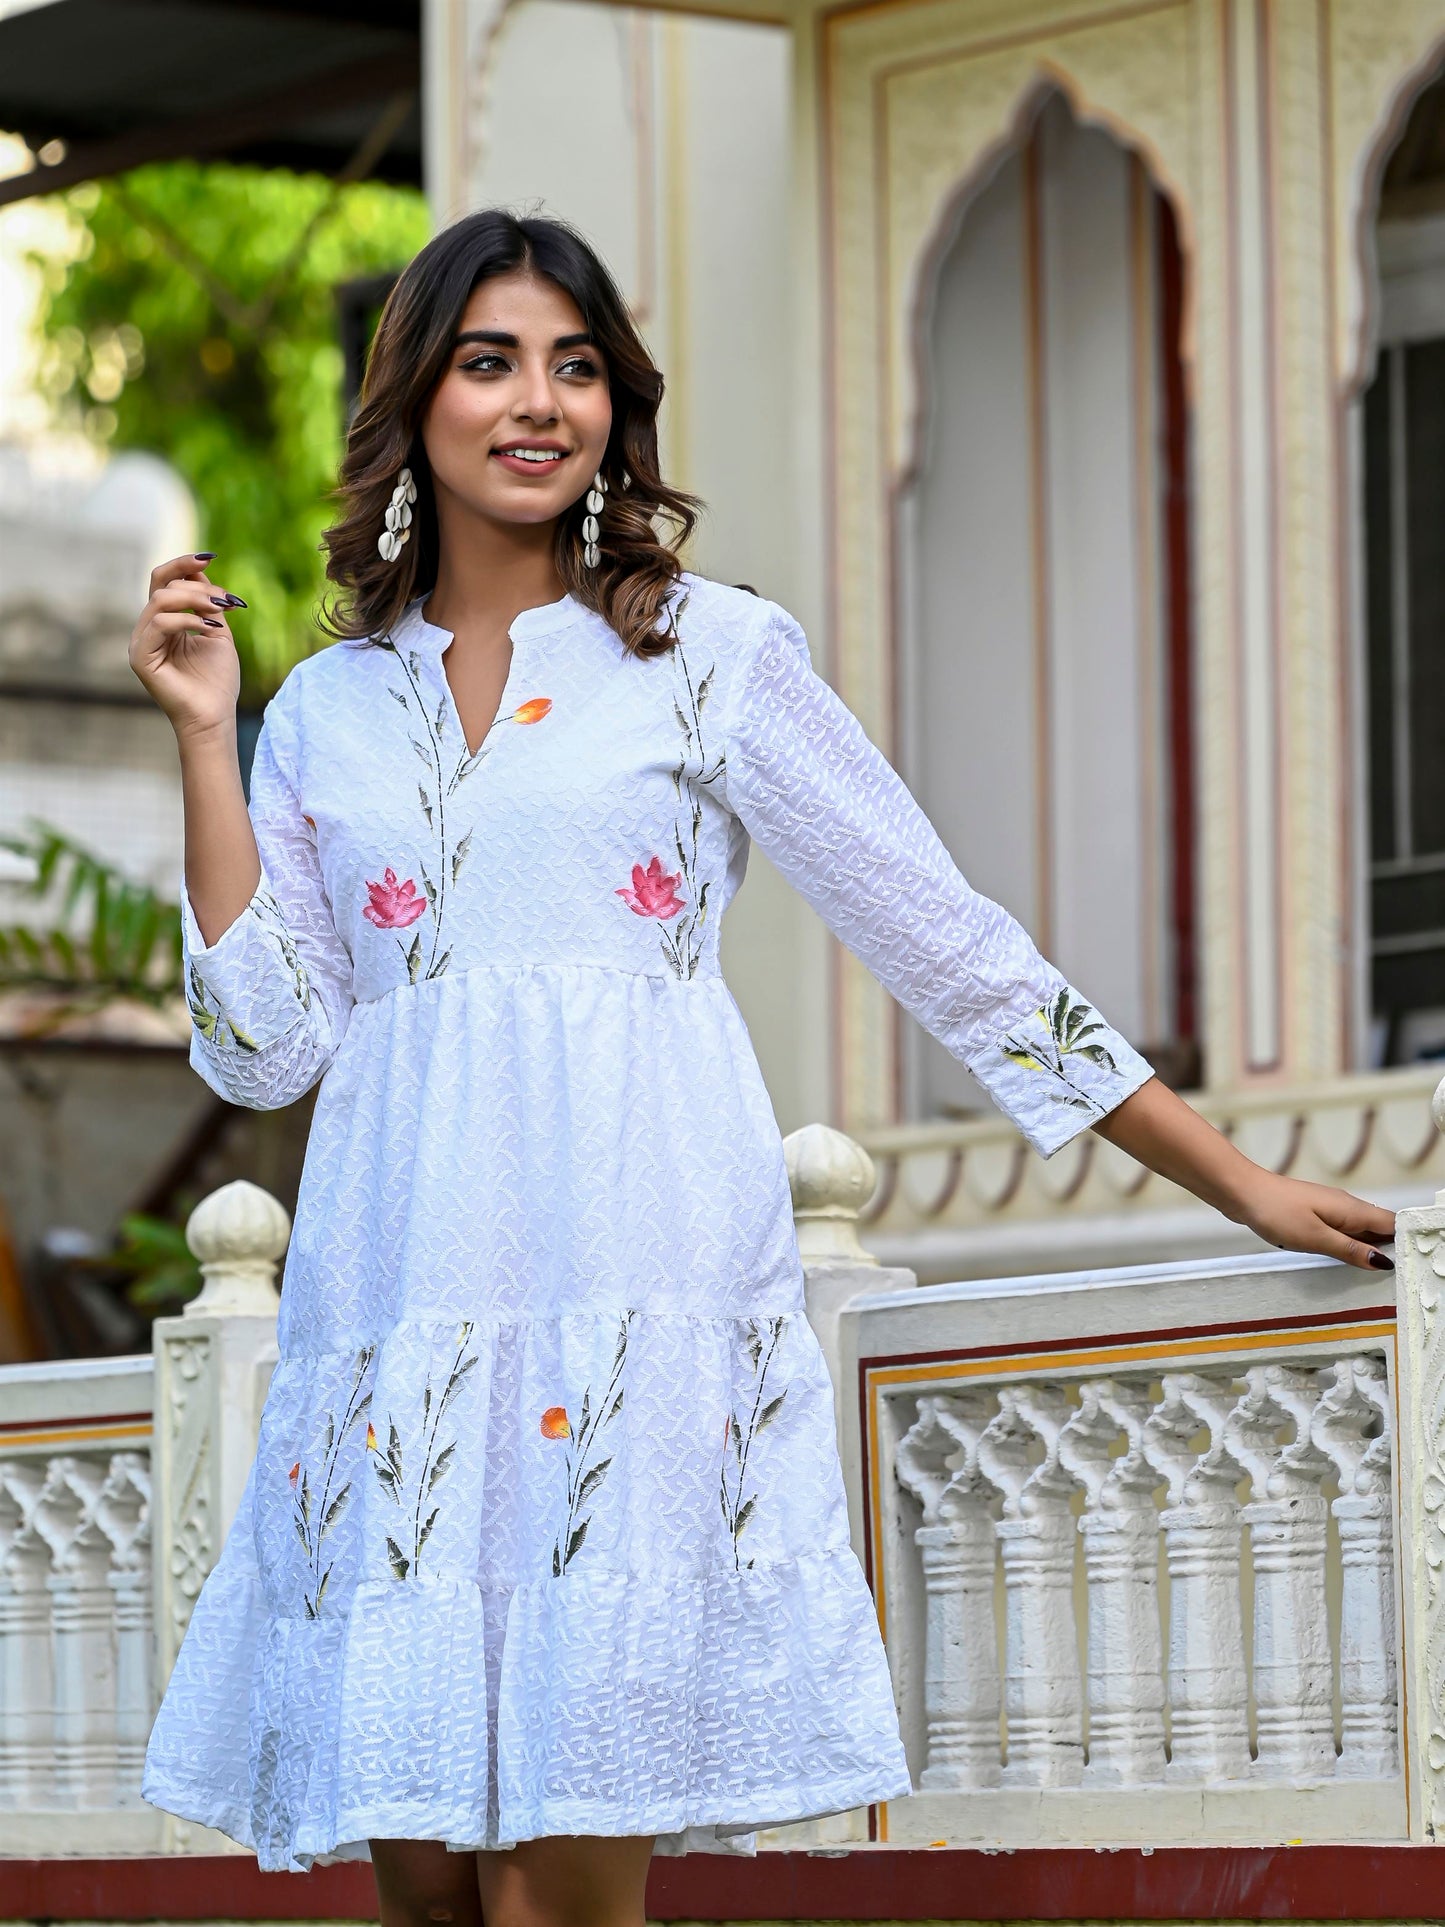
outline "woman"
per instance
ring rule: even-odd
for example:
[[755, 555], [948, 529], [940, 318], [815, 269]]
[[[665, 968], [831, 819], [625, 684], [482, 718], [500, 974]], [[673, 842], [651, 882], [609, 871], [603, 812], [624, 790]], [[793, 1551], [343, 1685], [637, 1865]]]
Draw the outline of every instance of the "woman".
[[1046, 1154], [1089, 1126], [1277, 1243], [1386, 1267], [1387, 1211], [1258, 1170], [1165, 1088], [996, 905], [972, 893], [897, 776], [811, 665], [801, 631], [778, 606], [681, 571], [694, 506], [660, 477], [655, 424], [663, 386], [605, 269], [568, 228], [488, 211], [439, 234], [405, 271], [383, 314], [342, 471], [344, 516], [327, 538], [337, 644], [298, 666], [268, 709], [245, 808], [235, 752], [236, 657], [207, 554], [158, 568], [131, 662], [177, 730], [184, 784], [187, 969], [197, 1070], [233, 1102], [273, 1107], [322, 1082], [286, 1272], [276, 1367], [242, 1511], [197, 1607], [149, 1747], [146, 1797], [254, 1847], [264, 1868], [370, 1848], [386, 1922], [641, 1923], [647, 1857], [905, 1793], [909, 1784], [870, 1597], [849, 1545], [827, 1374], [807, 1321], [779, 1134], [740, 1015], [718, 972], [718, 927], [754, 842]]

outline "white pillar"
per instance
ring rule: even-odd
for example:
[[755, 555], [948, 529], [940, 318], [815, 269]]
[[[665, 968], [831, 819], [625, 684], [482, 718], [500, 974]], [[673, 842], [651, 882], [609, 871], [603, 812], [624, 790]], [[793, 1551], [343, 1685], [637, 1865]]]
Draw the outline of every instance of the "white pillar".
[[155, 1411], [152, 1452], [155, 1645], [153, 1691], [164, 1688], [203, 1582], [214, 1565], [242, 1493], [254, 1454], [261, 1410], [275, 1361], [276, 1265], [290, 1236], [288, 1214], [265, 1191], [240, 1180], [203, 1199], [187, 1225], [187, 1240], [201, 1263], [203, 1290], [181, 1315], [154, 1323]]
[[[1240, 1778], [1249, 1769], [1248, 1700], [1240, 1585], [1242, 1519], [1233, 1493], [1242, 1471], [1224, 1446], [1224, 1423], [1236, 1400], [1232, 1391], [1198, 1374], [1165, 1374], [1161, 1401], [1143, 1428], [1143, 1450], [1167, 1484], [1168, 1505], [1161, 1515], [1170, 1583], [1168, 1682], [1171, 1719], [1171, 1755], [1166, 1777], [1172, 1780], [1213, 1782]], [[1201, 1453], [1193, 1443], [1201, 1429], [1208, 1431], [1209, 1445]]]
[[996, 1784], [1000, 1776], [1000, 1693], [994, 1599], [997, 1559], [992, 1490], [978, 1471], [978, 1440], [992, 1413], [992, 1400], [983, 1394], [921, 1397], [916, 1422], [900, 1442], [894, 1463], [899, 1481], [923, 1506], [923, 1522], [916, 1532], [926, 1591], [924, 1691], [928, 1751], [919, 1784], [926, 1789], [968, 1789]]
[[33, 1809], [49, 1804], [53, 1796], [54, 1702], [48, 1548], [34, 1528], [34, 1515], [44, 1483], [44, 1466], [14, 1461], [0, 1465], [0, 1812]]
[[115, 1660], [115, 1804], [139, 1807], [141, 1774], [153, 1711], [151, 1676], [153, 1643], [152, 1570], [150, 1539], [150, 1475], [148, 1458], [127, 1452], [111, 1459], [99, 1500], [98, 1517], [113, 1550], [108, 1581], [114, 1596]]
[[[1069, 1501], [1075, 1482], [1058, 1460], [1059, 1436], [1072, 1411], [1063, 1390], [1055, 1385], [1006, 1385], [999, 1393], [999, 1413], [981, 1435], [978, 1460], [985, 1475], [1004, 1495], [1004, 1515], [997, 1528], [1005, 1585], [1005, 1710], [1008, 1758], [1001, 1780], [1011, 1786], [1061, 1786], [1077, 1784], [1083, 1776], [1083, 1700], [1074, 1612], [1074, 1564], [1077, 1539]], [[1043, 1463], [1035, 1463], [1035, 1446], [1044, 1447]]]
[[1341, 1490], [1332, 1507], [1338, 1529], [1342, 1570], [1339, 1645], [1341, 1751], [1335, 1772], [1343, 1778], [1392, 1778], [1400, 1772], [1391, 1488], [1392, 1408], [1384, 1359], [1375, 1355], [1343, 1359], [1322, 1376], [1326, 1388], [1315, 1410], [1311, 1430], [1313, 1441], [1335, 1466]]
[[[1321, 1391], [1316, 1372], [1269, 1364], [1246, 1373], [1247, 1391], [1225, 1425], [1230, 1448], [1250, 1474], [1254, 1496], [1241, 1515], [1250, 1529], [1254, 1579], [1254, 1672], [1257, 1768], [1262, 1776], [1278, 1779], [1314, 1778], [1333, 1773], [1335, 1762], [1333, 1723], [1333, 1665], [1325, 1591], [1327, 1504], [1319, 1489], [1330, 1463], [1311, 1441], [1311, 1424]], [[1277, 1434], [1292, 1427], [1294, 1438], [1281, 1447]]]
[[[1161, 1780], [1165, 1769], [1164, 1689], [1158, 1594], [1159, 1516], [1153, 1500], [1158, 1476], [1142, 1454], [1142, 1432], [1150, 1409], [1147, 1386], [1100, 1380], [1081, 1386], [1079, 1410], [1060, 1435], [1060, 1458], [1086, 1489], [1086, 1509], [1078, 1525], [1083, 1540], [1088, 1598], [1088, 1764], [1083, 1777], [1088, 1784], [1129, 1785]], [[1116, 1456], [1113, 1449], [1122, 1434], [1126, 1450]]]
[[114, 1796], [116, 1769], [116, 1698], [114, 1596], [109, 1586], [110, 1545], [97, 1523], [96, 1512], [104, 1474], [93, 1462], [67, 1456], [51, 1460], [36, 1511], [36, 1526], [51, 1549], [53, 1569], [46, 1583], [51, 1596], [54, 1664], [54, 1798], [61, 1808], [89, 1809], [109, 1807]]

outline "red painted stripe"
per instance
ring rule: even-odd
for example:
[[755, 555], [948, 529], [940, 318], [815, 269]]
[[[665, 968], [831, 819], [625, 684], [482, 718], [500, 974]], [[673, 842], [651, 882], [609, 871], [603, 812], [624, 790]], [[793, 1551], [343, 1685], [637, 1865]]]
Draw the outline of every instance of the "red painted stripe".
[[878, 1368], [980, 1358], [1021, 1356], [1140, 1343], [1230, 1336], [1273, 1331], [1285, 1333], [1312, 1328], [1396, 1318], [1396, 1305], [1391, 1305], [1324, 1312], [1283, 1319], [1278, 1318], [1081, 1336], [969, 1348], [956, 1346], [928, 1352], [868, 1356], [859, 1360], [860, 1381], [866, 1385], [867, 1374]]
[[36, 1430], [86, 1430], [117, 1425], [153, 1421], [152, 1410], [137, 1412], [79, 1417], [52, 1417], [27, 1421], [11, 1421], [0, 1425], [0, 1437], [9, 1437]]
[[[859, 1849], [839, 1855], [768, 1852], [753, 1858], [696, 1854], [652, 1863], [647, 1913], [655, 1921], [924, 1920], [980, 1922], [1122, 1920], [1199, 1921], [1418, 1921], [1444, 1918], [1445, 1870], [1430, 1848], [1315, 1845], [1296, 1848], [1031, 1849], [1018, 1851]], [[378, 1917], [370, 1868], [356, 1863], [318, 1869], [307, 1875], [260, 1874], [250, 1857], [176, 1857], [152, 1859], [0, 1861], [0, 1919], [27, 1921], [369, 1920]]]

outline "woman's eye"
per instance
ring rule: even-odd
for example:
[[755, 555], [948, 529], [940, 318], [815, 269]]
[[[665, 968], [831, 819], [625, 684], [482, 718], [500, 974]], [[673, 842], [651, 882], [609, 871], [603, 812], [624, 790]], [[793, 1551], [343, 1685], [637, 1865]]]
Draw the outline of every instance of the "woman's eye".
[[595, 377], [598, 371], [595, 363], [590, 357], [581, 356], [572, 358], [560, 365], [557, 373], [585, 378]]
[[505, 368], [506, 364], [503, 356], [493, 353], [485, 353], [471, 357], [459, 365], [465, 371], [491, 372]]

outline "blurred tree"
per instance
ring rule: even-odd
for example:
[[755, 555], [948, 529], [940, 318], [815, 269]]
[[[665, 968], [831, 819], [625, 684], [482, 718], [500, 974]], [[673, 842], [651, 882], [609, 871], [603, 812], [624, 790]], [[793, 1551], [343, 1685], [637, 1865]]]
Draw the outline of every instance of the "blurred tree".
[[115, 181], [73, 188], [63, 199], [76, 228], [69, 264], [50, 262], [42, 317], [41, 377], [59, 426], [79, 430], [101, 445], [154, 450], [175, 465], [198, 499], [204, 547], [217, 550], [214, 577], [248, 601], [233, 626], [243, 659], [244, 699], [254, 704], [272, 692], [291, 665], [317, 645], [314, 615], [325, 577], [319, 547], [341, 450], [343, 361], [334, 296], [339, 283], [400, 267], [426, 240], [430, 226], [424, 198], [413, 190], [227, 165], [183, 162], [145, 167]]

